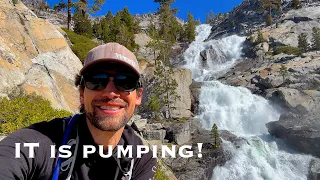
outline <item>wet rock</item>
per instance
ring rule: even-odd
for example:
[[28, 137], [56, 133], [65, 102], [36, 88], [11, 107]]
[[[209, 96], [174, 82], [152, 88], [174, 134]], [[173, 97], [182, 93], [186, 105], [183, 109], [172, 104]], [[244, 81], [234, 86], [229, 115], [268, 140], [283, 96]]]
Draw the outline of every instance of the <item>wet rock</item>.
[[312, 158], [314, 159], [311, 159], [309, 167], [308, 180], [320, 180], [320, 159], [316, 158]]
[[320, 157], [320, 110], [319, 112], [304, 114], [306, 115], [299, 115], [291, 113], [281, 115], [279, 121], [270, 122], [266, 124], [267, 127], [270, 134], [274, 135], [275, 137], [283, 139], [285, 142], [298, 151]]

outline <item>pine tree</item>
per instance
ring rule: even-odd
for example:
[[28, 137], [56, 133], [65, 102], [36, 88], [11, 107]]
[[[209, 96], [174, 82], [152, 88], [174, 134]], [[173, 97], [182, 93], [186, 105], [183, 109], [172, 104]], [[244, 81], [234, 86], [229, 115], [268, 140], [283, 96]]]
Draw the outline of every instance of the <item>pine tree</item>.
[[74, 26], [74, 32], [78, 34], [86, 36], [90, 38], [92, 37], [93, 32], [91, 22], [89, 19], [88, 15], [86, 14], [83, 15], [81, 11], [76, 11], [75, 15], [74, 16], [74, 21], [75, 25]]
[[320, 28], [314, 27], [312, 29], [313, 33], [312, 31], [312, 44], [313, 42], [312, 47], [314, 50], [320, 50]]
[[309, 47], [309, 44], [307, 40], [307, 35], [305, 33], [301, 33], [298, 37], [298, 46], [303, 53], [308, 51]]
[[211, 9], [210, 11], [206, 16], [206, 23], [211, 23], [214, 19], [214, 13]]
[[188, 13], [188, 21], [187, 26], [185, 32], [186, 30], [186, 38], [188, 42], [194, 41], [195, 39], [195, 25], [193, 16], [189, 11]]
[[255, 44], [259, 44], [260, 43], [265, 42], [265, 40], [263, 36], [263, 34], [259, 29], [258, 34], [258, 36], [256, 41]]
[[271, 23], [272, 21], [272, 10], [282, 11], [281, 10], [281, 0], [261, 0], [260, 2], [260, 6], [263, 10], [267, 10], [269, 11], [269, 15], [271, 19]]
[[279, 72], [282, 77], [283, 77], [283, 81], [285, 81], [285, 77], [287, 76], [288, 72], [287, 67], [282, 64], [280, 70], [280, 72]]
[[220, 146], [219, 139], [219, 135], [220, 137], [219, 133], [218, 128], [216, 124], [215, 123], [212, 127], [211, 132], [213, 133], [214, 137], [214, 143], [213, 148], [215, 149], [219, 147]]
[[292, 0], [292, 4], [291, 7], [295, 9], [299, 9], [301, 4], [300, 0]]
[[266, 25], [269, 26], [272, 24], [272, 17], [269, 15], [267, 15], [266, 18]]
[[174, 72], [172, 66], [170, 62], [170, 59], [172, 55], [172, 44], [169, 42], [165, 42], [155, 41], [153, 47], [159, 52], [156, 60], [157, 62], [155, 65], [156, 69], [154, 75], [155, 73], [155, 81], [152, 93], [156, 95], [160, 100], [160, 104], [162, 105], [161, 109], [168, 111], [169, 115], [170, 116], [166, 118], [171, 118], [171, 111], [175, 108], [170, 106], [179, 97], [175, 90], [177, 90], [176, 89], [178, 85], [175, 79], [171, 76]]

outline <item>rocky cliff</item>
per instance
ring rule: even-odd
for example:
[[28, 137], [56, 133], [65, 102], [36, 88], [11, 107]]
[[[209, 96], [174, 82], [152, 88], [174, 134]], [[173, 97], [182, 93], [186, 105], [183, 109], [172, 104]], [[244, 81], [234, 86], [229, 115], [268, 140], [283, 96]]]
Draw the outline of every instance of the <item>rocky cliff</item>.
[[[249, 37], [244, 48], [247, 57], [243, 57], [243, 60], [234, 67], [226, 74], [219, 77], [222, 82], [236, 86], [243, 86], [249, 88], [253, 93], [258, 94], [270, 100], [279, 106], [279, 111], [283, 114], [279, 121], [268, 123], [267, 126], [271, 134], [283, 139], [289, 144], [297, 150], [305, 153], [312, 154], [319, 157], [320, 127], [318, 123], [320, 119], [320, 55], [319, 51], [311, 51], [298, 55], [291, 55], [282, 53], [275, 55], [274, 51], [277, 46], [285, 46], [298, 47], [298, 35], [302, 33], [307, 34], [308, 41], [311, 43], [312, 33], [312, 27], [320, 27], [320, 3], [317, 2], [301, 8], [297, 10], [288, 10], [276, 21], [279, 23], [260, 29], [266, 42], [258, 43], [251, 43], [256, 41], [258, 32], [253, 32], [249, 43]], [[285, 75], [281, 74], [280, 70], [282, 66], [286, 66]]]
[[74, 77], [82, 67], [80, 60], [73, 53], [60, 31], [51, 24], [44, 20], [39, 18], [22, 3], [15, 5], [9, 0], [2, 0], [0, 4], [0, 75], [1, 79], [0, 84], [0, 95], [11, 98], [23, 93], [29, 93], [34, 92], [42, 96], [51, 101], [53, 107], [73, 111], [77, 111], [79, 104], [79, 96], [77, 90], [74, 86]]

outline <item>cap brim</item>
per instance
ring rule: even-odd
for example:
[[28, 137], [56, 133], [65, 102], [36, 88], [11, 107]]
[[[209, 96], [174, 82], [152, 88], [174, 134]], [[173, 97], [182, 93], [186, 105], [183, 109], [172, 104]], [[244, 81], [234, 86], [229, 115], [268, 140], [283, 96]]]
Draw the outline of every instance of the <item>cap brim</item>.
[[80, 71], [80, 75], [83, 75], [84, 72], [94, 66], [98, 64], [103, 63], [116, 62], [114, 63], [122, 64], [129, 68], [134, 72], [140, 77], [140, 72], [137, 71], [136, 68], [135, 68], [129, 64], [121, 60], [117, 59], [114, 59], [108, 58], [106, 59], [99, 59], [92, 62], [84, 66]]

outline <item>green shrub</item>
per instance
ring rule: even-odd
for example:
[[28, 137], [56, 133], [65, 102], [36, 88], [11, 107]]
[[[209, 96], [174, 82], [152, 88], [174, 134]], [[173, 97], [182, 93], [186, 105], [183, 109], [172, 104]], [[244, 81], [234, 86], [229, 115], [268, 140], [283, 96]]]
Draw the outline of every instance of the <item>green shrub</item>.
[[87, 54], [90, 50], [98, 45], [98, 44], [92, 41], [88, 38], [84, 36], [76, 34], [75, 32], [65, 29], [67, 28], [62, 28], [67, 34], [70, 40], [73, 45], [71, 48], [73, 51], [82, 62], [84, 62], [85, 59]]
[[165, 173], [165, 172], [162, 168], [160, 162], [158, 161], [156, 165], [157, 169], [157, 171], [156, 171], [154, 176], [154, 180], [169, 180], [169, 178]]
[[13, 5], [16, 6], [14, 5], [18, 4], [18, 0], [12, 0]]
[[46, 100], [42, 97], [34, 93], [32, 94], [19, 96], [9, 101], [6, 97], [0, 98], [0, 133], [9, 134], [19, 129], [41, 121], [50, 120], [57, 117], [65, 117], [73, 114], [69, 112], [64, 110], [57, 110], [51, 107], [50, 101]]
[[300, 50], [298, 47], [286, 46], [277, 46], [279, 47], [275, 47], [274, 50], [274, 54], [276, 55], [282, 53], [290, 55], [291, 54], [295, 55], [299, 55], [301, 51]]
[[272, 17], [269, 15], [267, 15], [266, 18], [266, 25], [269, 26], [272, 24]]

